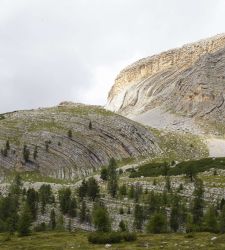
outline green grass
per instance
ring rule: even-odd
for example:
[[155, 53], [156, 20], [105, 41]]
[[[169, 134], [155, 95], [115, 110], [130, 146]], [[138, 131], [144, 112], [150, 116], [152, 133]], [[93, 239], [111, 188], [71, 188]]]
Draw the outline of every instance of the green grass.
[[[169, 167], [168, 170], [167, 174], [171, 176], [173, 175], [177, 175], [186, 174], [187, 169], [191, 169], [194, 174], [195, 172], [195, 174], [209, 170], [213, 168], [218, 169], [225, 169], [225, 158], [203, 158], [205, 159], [186, 161], [184, 161], [180, 163], [173, 167]], [[129, 176], [133, 178], [142, 176], [146, 177], [164, 175], [165, 173], [165, 164], [160, 162], [158, 163], [150, 163], [140, 166], [136, 171], [131, 173]]]
[[[96, 115], [108, 116], [115, 115], [114, 113], [103, 108], [99, 106], [81, 105], [79, 106], [61, 106], [57, 107], [57, 111], [60, 112], [64, 112], [69, 113], [75, 115], [88, 115], [92, 114]], [[56, 108], [53, 109], [56, 110]]]
[[[61, 179], [57, 179], [52, 177], [40, 175], [42, 174], [36, 171], [25, 171], [27, 172], [22, 172], [18, 174], [21, 176], [21, 177], [23, 181], [32, 182], [30, 183], [41, 182], [49, 183], [62, 184], [71, 184], [75, 182], [75, 179], [73, 182], [68, 180]], [[9, 182], [14, 179], [15, 175], [19, 173], [18, 172], [11, 171], [7, 173], [6, 177], [6, 181]]]
[[158, 141], [160, 147], [163, 151], [163, 153], [160, 157], [159, 159], [169, 161], [176, 160], [181, 161], [189, 159], [198, 159], [208, 157], [208, 149], [201, 137], [191, 134], [187, 133], [175, 132], [164, 131], [153, 128], [149, 128], [152, 133], [154, 134]]
[[[20, 249], [25, 250], [59, 250], [78, 249], [82, 250], [97, 249], [101, 250], [106, 249], [104, 245], [95, 245], [88, 242], [87, 237], [87, 233], [79, 231], [74, 233], [60, 232], [50, 232], [34, 233], [32, 236], [22, 237], [12, 236], [10, 240], [5, 234], [0, 234], [0, 250], [16, 250]], [[180, 234], [164, 234], [158, 235], [146, 234], [142, 234], [138, 235], [138, 240], [134, 242], [124, 242], [117, 244], [112, 244], [112, 247], [109, 249], [117, 250], [122, 250], [147, 249], [146, 247], [148, 244], [148, 249], [167, 249], [171, 250], [178, 249], [190, 249], [197, 250], [201, 249], [205, 250], [209, 249], [216, 250], [225, 249], [225, 235], [216, 235], [212, 234], [208, 233], [198, 233], [194, 234], [194, 237], [188, 238], [186, 234]], [[210, 239], [215, 236], [218, 238], [213, 241]]]

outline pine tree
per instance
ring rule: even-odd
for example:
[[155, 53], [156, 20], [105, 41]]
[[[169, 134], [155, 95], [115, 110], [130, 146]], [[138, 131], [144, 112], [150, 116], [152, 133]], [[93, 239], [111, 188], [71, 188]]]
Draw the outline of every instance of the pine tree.
[[74, 198], [72, 198], [71, 197], [69, 206], [68, 211], [68, 215], [71, 217], [76, 217], [77, 213], [76, 211], [77, 205], [76, 199]]
[[169, 192], [171, 189], [171, 184], [170, 177], [168, 176], [166, 176], [165, 181], [166, 179], [165, 190]]
[[99, 195], [100, 191], [99, 186], [96, 180], [94, 180], [96, 179], [92, 177], [88, 179], [87, 186], [87, 196], [94, 201]]
[[193, 219], [193, 223], [199, 226], [201, 226], [200, 225], [202, 221], [203, 215], [204, 201], [203, 197], [204, 191], [203, 183], [202, 180], [198, 179], [196, 179], [195, 184], [195, 189], [193, 193], [194, 198], [193, 201], [192, 209]]
[[68, 137], [71, 139], [73, 135], [72, 134], [72, 130], [70, 128], [68, 131]]
[[144, 214], [143, 207], [138, 204], [136, 204], [134, 212], [134, 227], [139, 230], [143, 229], [142, 228], [142, 227], [144, 220]]
[[207, 210], [205, 216], [204, 215], [205, 229], [207, 231], [216, 233], [217, 231], [218, 233], [218, 227], [216, 211], [214, 206], [210, 206]]
[[120, 231], [123, 232], [127, 231], [127, 229], [126, 225], [122, 219], [119, 224]]
[[33, 158], [35, 161], [38, 155], [38, 148], [39, 147], [35, 146], [33, 154]]
[[69, 188], [62, 188], [64, 189], [60, 189], [58, 193], [59, 195], [59, 200], [61, 212], [64, 214], [67, 214], [69, 211], [71, 204], [71, 189]]
[[29, 188], [27, 192], [27, 197], [26, 202], [30, 210], [32, 217], [33, 220], [35, 220], [37, 215], [38, 205], [38, 194], [33, 188]]
[[131, 185], [129, 190], [128, 193], [128, 197], [129, 199], [133, 199], [134, 197], [134, 185]]
[[89, 124], [89, 128], [91, 131], [92, 127], [92, 122], [90, 120]]
[[8, 139], [6, 142], [6, 147], [5, 147], [7, 151], [10, 150], [10, 144]]
[[83, 199], [81, 206], [80, 213], [80, 222], [83, 223], [86, 219], [86, 212], [87, 206], [86, 208], [86, 203]]
[[102, 168], [100, 175], [100, 178], [105, 181], [108, 179], [108, 172], [107, 168]]
[[220, 218], [219, 226], [220, 230], [221, 233], [225, 233], [225, 206], [223, 206], [221, 211]]
[[78, 196], [79, 196], [82, 201], [83, 199], [87, 194], [87, 191], [88, 187], [87, 182], [84, 180], [86, 179], [84, 179], [81, 184], [81, 185], [78, 189]]
[[92, 215], [93, 223], [97, 230], [98, 231], [105, 232], [109, 232], [111, 229], [111, 225], [110, 220], [107, 209], [104, 206], [97, 204], [93, 207]]
[[29, 208], [26, 204], [23, 209], [19, 218], [18, 227], [18, 232], [20, 236], [25, 236], [30, 234], [31, 232], [30, 228], [31, 226], [32, 220], [32, 216]]
[[51, 230], [54, 230], [56, 227], [56, 218], [55, 211], [56, 210], [52, 209], [50, 215], [50, 222], [49, 222]]
[[123, 196], [127, 195], [127, 188], [125, 184], [122, 184], [124, 185], [120, 186], [119, 190], [119, 194], [122, 196]]
[[159, 212], [157, 212], [151, 217], [150, 218], [146, 228], [147, 232], [152, 233], [163, 233], [167, 231], [167, 219], [165, 213]]
[[114, 158], [112, 158], [109, 163], [108, 170], [108, 189], [109, 195], [110, 193], [113, 198], [116, 196], [118, 188], [118, 178], [116, 170], [116, 162]]
[[47, 204], [50, 204], [54, 202], [54, 196], [52, 192], [51, 186], [48, 184], [43, 184], [39, 189], [38, 193], [39, 197], [39, 200], [41, 204], [41, 209], [42, 215], [45, 211], [45, 208]]
[[177, 231], [179, 227], [179, 222], [180, 224], [179, 219], [179, 206], [178, 197], [173, 203], [171, 210], [170, 219], [170, 225], [171, 229], [175, 232], [177, 232]]
[[27, 162], [29, 161], [30, 153], [29, 149], [28, 149], [27, 145], [24, 145], [23, 152], [23, 157], [26, 163]]

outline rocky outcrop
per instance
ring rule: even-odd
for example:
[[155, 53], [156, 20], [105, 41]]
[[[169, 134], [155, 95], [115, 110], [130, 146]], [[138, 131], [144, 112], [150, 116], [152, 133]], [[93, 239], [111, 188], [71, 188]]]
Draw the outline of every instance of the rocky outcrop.
[[[171, 123], [177, 123], [176, 119], [172, 117], [173, 114], [184, 117], [199, 119], [206, 119], [213, 122], [218, 122], [225, 123], [225, 104], [224, 100], [225, 96], [225, 34], [220, 35], [175, 49], [150, 57], [142, 59], [124, 69], [117, 78], [109, 94], [107, 108], [134, 119], [141, 114], [149, 114], [149, 117], [145, 116], [145, 121], [147, 118], [150, 122], [157, 116], [152, 116], [152, 113], [165, 112], [171, 114], [172, 119]], [[192, 123], [189, 127], [195, 127]]]
[[[0, 149], [4, 149], [8, 139], [10, 146], [5, 155], [3, 151], [0, 154], [0, 166], [3, 169], [23, 171], [26, 170], [36, 170], [45, 175], [59, 178], [76, 179], [89, 174], [98, 169], [102, 166], [108, 164], [109, 159], [113, 157], [118, 160], [125, 158], [144, 156], [154, 156], [160, 152], [159, 146], [151, 132], [142, 126], [128, 119], [99, 107], [68, 103], [64, 102], [57, 107], [25, 111], [18, 111], [1, 115], [0, 124]], [[30, 153], [29, 159], [25, 162], [23, 150], [25, 144]], [[70, 129], [72, 132], [72, 136], [67, 135]], [[36, 147], [36, 156], [33, 155]]]

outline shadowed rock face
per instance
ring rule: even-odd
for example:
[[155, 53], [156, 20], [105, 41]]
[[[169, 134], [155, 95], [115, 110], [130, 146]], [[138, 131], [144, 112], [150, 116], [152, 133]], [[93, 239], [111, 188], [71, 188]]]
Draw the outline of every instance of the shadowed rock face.
[[[133, 118], [137, 117], [141, 114], [157, 109], [164, 112], [168, 112], [178, 115], [199, 119], [206, 119], [218, 122], [225, 123], [225, 105], [224, 101], [225, 95], [225, 33], [215, 37], [184, 46], [181, 48], [168, 51], [155, 56], [142, 59], [123, 70], [117, 78], [109, 94], [107, 108], [118, 112], [126, 116]], [[153, 118], [149, 114], [149, 119]]]
[[[103, 165], [107, 164], [111, 157], [118, 159], [142, 156], [142, 155], [155, 156], [160, 150], [153, 135], [146, 129], [140, 125], [128, 119], [105, 110], [101, 107], [67, 103], [63, 103], [57, 107], [25, 111], [18, 111], [2, 115], [0, 119], [0, 148], [3, 149], [7, 140], [10, 142], [10, 148], [7, 153], [7, 157], [0, 153], [0, 167], [7, 169], [38, 170], [45, 175], [60, 178], [73, 178], [85, 176], [89, 174]], [[25, 162], [23, 158], [23, 146], [26, 144], [30, 152], [29, 161]], [[33, 153], [37, 145], [37, 156], [34, 160]], [[72, 138], [68, 138], [68, 130], [72, 130]], [[88, 127], [91, 120], [92, 128]]]

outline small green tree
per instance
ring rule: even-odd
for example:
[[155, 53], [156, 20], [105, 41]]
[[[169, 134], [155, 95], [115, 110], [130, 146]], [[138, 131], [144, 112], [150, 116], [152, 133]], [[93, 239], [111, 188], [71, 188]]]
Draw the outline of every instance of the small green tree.
[[33, 188], [29, 188], [27, 192], [27, 197], [26, 202], [30, 210], [32, 217], [33, 220], [35, 220], [37, 215], [38, 205], [38, 194]]
[[196, 174], [196, 170], [194, 166], [191, 164], [187, 166], [185, 170], [185, 173], [187, 177], [189, 177], [191, 182], [193, 182], [193, 180]]
[[164, 213], [160, 212], [157, 212], [151, 217], [150, 218], [146, 228], [147, 232], [152, 233], [163, 233], [167, 231], [167, 222], [166, 215]]
[[89, 125], [89, 129], [92, 130], [92, 122], [90, 120]]
[[108, 170], [108, 189], [109, 195], [110, 193], [113, 198], [116, 196], [118, 188], [118, 178], [116, 170], [116, 162], [114, 158], [112, 158], [109, 163]]
[[219, 226], [220, 230], [221, 233], [225, 233], [225, 206], [223, 206], [220, 214]]
[[192, 206], [193, 222], [195, 224], [199, 226], [202, 222], [203, 215], [204, 201], [203, 197], [204, 193], [204, 189], [202, 180], [198, 179], [196, 179], [195, 182], [195, 188], [193, 194], [194, 197]]
[[29, 160], [30, 155], [30, 151], [27, 146], [28, 145], [24, 145], [23, 152], [23, 157], [25, 162], [28, 162]]
[[101, 169], [100, 178], [105, 181], [108, 180], [108, 172], [107, 168], [103, 168]]
[[127, 188], [125, 184], [122, 184], [124, 185], [120, 186], [119, 190], [119, 194], [122, 196], [123, 196], [127, 195]]
[[33, 154], [33, 159], [36, 160], [38, 155], [38, 148], [39, 147], [35, 146]]
[[120, 231], [123, 232], [127, 231], [127, 228], [125, 223], [122, 219], [119, 224]]
[[205, 215], [204, 218], [205, 230], [209, 232], [214, 232], [214, 233], [218, 232], [217, 214], [216, 210], [214, 206], [210, 206], [207, 210]]
[[165, 186], [165, 190], [169, 192], [170, 190], [171, 192], [171, 184], [170, 177], [168, 176], [165, 177], [166, 182]]
[[132, 184], [128, 192], [128, 197], [129, 199], [133, 199], [134, 197], [134, 191], [135, 193], [134, 188], [134, 187]]
[[99, 186], [96, 180], [94, 180], [96, 179], [92, 177], [88, 179], [87, 186], [87, 193], [88, 197], [94, 201], [99, 195], [100, 191]]
[[141, 230], [143, 225], [144, 219], [144, 212], [143, 207], [138, 204], [136, 204], [134, 212], [134, 225], [135, 229], [140, 230]]
[[104, 206], [97, 204], [93, 207], [92, 216], [92, 218], [94, 226], [96, 227], [97, 231], [105, 232], [109, 232], [111, 229], [111, 224], [107, 209]]
[[56, 227], [56, 217], [55, 210], [53, 209], [51, 209], [50, 216], [50, 220], [49, 225], [51, 230], [54, 230]]
[[6, 146], [5, 147], [7, 151], [10, 150], [10, 144], [8, 139], [6, 142]]
[[21, 214], [19, 218], [18, 227], [18, 234], [21, 236], [26, 236], [30, 234], [31, 232], [31, 228], [30, 230], [32, 221], [32, 215], [30, 211], [30, 209], [26, 203], [23, 208]]
[[180, 220], [179, 221], [180, 217], [179, 205], [178, 197], [176, 197], [173, 202], [171, 209], [170, 220], [170, 225], [171, 229], [175, 232], [177, 232], [178, 228], [179, 228]]
[[84, 180], [86, 179], [84, 179], [81, 184], [79, 188], [78, 189], [78, 195], [81, 200], [83, 200], [83, 199], [87, 194], [88, 185], [86, 181]]
[[47, 204], [52, 204], [54, 201], [54, 195], [53, 195], [51, 186], [48, 184], [43, 184], [39, 189], [38, 193], [39, 197], [39, 200], [41, 204], [41, 209], [42, 215], [45, 211], [45, 208]]
[[71, 138], [73, 137], [72, 132], [72, 130], [70, 128], [68, 131], [68, 138], [72, 139]]
[[86, 203], [83, 199], [80, 210], [80, 222], [83, 223], [86, 219], [86, 214], [87, 206], [86, 208]]

